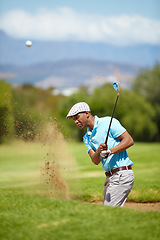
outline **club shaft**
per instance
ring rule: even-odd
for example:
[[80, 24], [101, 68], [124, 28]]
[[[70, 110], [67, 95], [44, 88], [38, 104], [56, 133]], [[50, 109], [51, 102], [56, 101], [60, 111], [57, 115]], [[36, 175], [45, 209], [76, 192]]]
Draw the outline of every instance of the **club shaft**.
[[115, 104], [113, 110], [110, 122], [107, 134], [105, 142], [106, 146], [107, 144], [109, 133], [111, 126], [113, 117], [117, 103], [119, 96], [119, 92], [118, 92]]

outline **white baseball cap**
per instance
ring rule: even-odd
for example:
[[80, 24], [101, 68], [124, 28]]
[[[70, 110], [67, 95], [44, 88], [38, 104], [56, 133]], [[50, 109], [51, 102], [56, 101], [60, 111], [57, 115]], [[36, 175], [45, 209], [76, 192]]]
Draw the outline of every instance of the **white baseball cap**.
[[79, 113], [88, 111], [89, 112], [90, 112], [90, 108], [88, 104], [84, 102], [80, 102], [76, 104], [70, 109], [70, 110], [66, 118], [69, 119], [73, 116], [77, 115]]

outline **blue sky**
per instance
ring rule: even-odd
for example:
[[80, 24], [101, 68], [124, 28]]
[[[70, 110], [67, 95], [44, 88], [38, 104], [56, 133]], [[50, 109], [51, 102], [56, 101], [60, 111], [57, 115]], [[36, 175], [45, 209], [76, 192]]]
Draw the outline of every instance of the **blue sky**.
[[47, 9], [67, 6], [84, 13], [88, 13], [106, 15], [110, 16], [115, 15], [123, 15], [121, 14], [136, 15], [134, 14], [154, 19], [160, 19], [160, 1], [158, 0], [133, 0], [135, 1], [129, 0], [113, 0], [115, 1], [109, 0], [25, 0], [27, 1], [21, 0], [1, 0], [0, 3], [0, 14], [2, 14], [10, 10], [15, 9], [23, 9], [32, 13], [35, 13], [38, 8], [49, 8]]
[[26, 38], [34, 40], [69, 40], [95, 42], [105, 42], [117, 45], [148, 44], [160, 45], [160, 0], [113, 0], [115, 1], [107, 0], [25, 0], [0, 0], [0, 29], [4, 31], [15, 38], [24, 39]]

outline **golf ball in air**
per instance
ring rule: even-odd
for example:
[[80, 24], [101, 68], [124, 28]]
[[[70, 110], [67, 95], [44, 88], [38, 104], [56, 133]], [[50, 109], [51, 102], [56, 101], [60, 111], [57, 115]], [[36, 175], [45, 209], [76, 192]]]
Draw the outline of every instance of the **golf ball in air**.
[[27, 40], [26, 42], [26, 46], [29, 47], [31, 47], [32, 43], [31, 41]]

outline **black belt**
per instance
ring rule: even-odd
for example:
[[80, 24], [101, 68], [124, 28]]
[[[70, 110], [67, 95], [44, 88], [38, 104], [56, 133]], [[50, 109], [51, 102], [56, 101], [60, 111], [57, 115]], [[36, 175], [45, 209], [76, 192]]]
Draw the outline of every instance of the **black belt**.
[[105, 172], [105, 175], [108, 177], [112, 176], [113, 174], [119, 171], [124, 170], [130, 170], [133, 168], [130, 166], [124, 166], [116, 168], [110, 170], [110, 171]]

